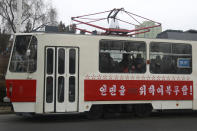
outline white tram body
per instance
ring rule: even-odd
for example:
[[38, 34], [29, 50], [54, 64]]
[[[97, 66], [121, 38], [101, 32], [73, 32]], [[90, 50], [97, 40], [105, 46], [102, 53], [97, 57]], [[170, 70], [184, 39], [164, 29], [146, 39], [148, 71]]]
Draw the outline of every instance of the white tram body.
[[15, 35], [15, 41], [12, 50], [6, 76], [7, 97], [11, 100], [15, 113], [21, 112], [41, 114], [48, 113], [76, 113], [89, 111], [93, 105], [136, 105], [151, 104], [154, 110], [173, 109], [197, 109], [197, 68], [194, 67], [197, 63], [196, 57], [197, 41], [167, 40], [169, 39], [152, 39], [112, 36], [90, 35], [56, 34], [44, 33], [32, 33], [26, 34], [20, 33]]

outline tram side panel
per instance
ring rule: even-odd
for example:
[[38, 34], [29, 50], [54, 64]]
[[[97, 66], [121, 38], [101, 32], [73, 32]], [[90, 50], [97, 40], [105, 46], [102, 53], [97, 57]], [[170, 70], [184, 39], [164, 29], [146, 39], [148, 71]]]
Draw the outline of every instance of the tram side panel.
[[196, 69], [197, 62], [197, 58], [196, 60], [197, 54], [197, 50], [196, 52], [197, 48], [197, 42], [192, 42], [192, 49], [193, 47], [192, 52], [192, 68], [193, 66], [192, 71], [192, 76], [191, 76], [193, 80], [193, 88], [194, 86], [193, 91], [193, 110], [197, 110], [197, 67]]
[[[119, 104], [152, 103], [155, 109], [192, 109], [192, 101], [197, 95], [192, 93], [195, 92], [196, 88], [193, 84], [195, 81], [195, 68], [193, 71], [192, 75], [186, 75], [190, 80], [185, 81], [180, 79], [178, 80], [172, 80], [172, 78], [179, 78], [180, 75], [167, 75], [163, 74], [157, 75], [152, 74], [152, 76], [148, 71], [144, 74], [126, 74], [100, 73], [97, 69], [99, 64], [97, 60], [99, 56], [94, 54], [88, 59], [87, 63], [97, 63], [90, 68], [86, 68], [87, 70], [82, 73], [84, 78], [79, 82], [84, 84], [84, 101], [86, 106], [84, 110], [89, 110], [89, 107], [93, 104]], [[162, 90], [165, 86], [166, 90], [168, 86], [173, 87], [184, 87], [191, 92], [185, 92], [182, 90], [173, 91], [173, 94], [170, 94], [170, 92], [162, 92]], [[148, 76], [154, 78], [151, 80], [143, 80], [143, 78]], [[167, 78], [167, 76], [171, 77], [170, 80], [162, 80], [162, 76]], [[158, 94], [153, 94], [153, 88]], [[145, 89], [149, 90], [149, 94], [147, 93]], [[81, 65], [86, 64], [81, 61]], [[94, 55], [96, 58], [92, 59]], [[152, 89], [152, 93], [151, 94], [150, 89]], [[193, 65], [196, 63], [193, 61]], [[193, 56], [195, 55], [193, 52]], [[97, 51], [98, 53], [98, 48]]]
[[[191, 79], [186, 81], [179, 80], [179, 81], [170, 79], [170, 81], [162, 80], [163, 75], [166, 79], [168, 75], [173, 78], [173, 77], [177, 77], [180, 75], [150, 74], [148, 68], [145, 73], [135, 74], [137, 73], [101, 73], [99, 70], [99, 42], [102, 37], [98, 37], [72, 36], [66, 36], [69, 37], [69, 41], [60, 37], [58, 37], [62, 44], [61, 46], [65, 46], [63, 43], [78, 43], [74, 45], [79, 47], [79, 92], [79, 98], [77, 99], [78, 103], [78, 111], [80, 112], [89, 111], [92, 105], [99, 104], [136, 104], [151, 103], [155, 109], [185, 109], [192, 108], [191, 104], [193, 103], [193, 109], [197, 110], [197, 90], [196, 86], [197, 74], [197, 70], [195, 66], [197, 62], [194, 57], [197, 56], [197, 52], [195, 50], [197, 46], [195, 42], [192, 43], [192, 58], [193, 70], [191, 75], [184, 75]], [[38, 62], [43, 64], [38, 64], [37, 70], [29, 76], [28, 73], [12, 73], [8, 71], [6, 78], [7, 80], [22, 79], [37, 79], [36, 86], [36, 90], [31, 91], [34, 95], [29, 102], [21, 101], [15, 101], [11, 99], [15, 107], [14, 107], [16, 112], [30, 112], [43, 113], [43, 103], [44, 99], [43, 92], [43, 75], [39, 75], [39, 72], [44, 72], [43, 63], [44, 59], [44, 54], [42, 57], [38, 57]], [[168, 85], [173, 86], [187, 86], [193, 92], [190, 92], [186, 95], [182, 94], [177, 96], [175, 91], [173, 95], [168, 95], [166, 91], [162, 96], [161, 88], [162, 89], [161, 85], [167, 87]], [[49, 42], [50, 38], [47, 42], [46, 39], [44, 43], [40, 48], [38, 45], [38, 55], [43, 54], [44, 46], [44, 44], [50, 43], [52, 46], [54, 43]], [[7, 94], [9, 97], [10, 89], [10, 81], [7, 84]], [[158, 93], [153, 95], [149, 90], [154, 88]], [[18, 89], [16, 93], [21, 93], [21, 86], [18, 86]], [[32, 95], [25, 94], [29, 99]], [[149, 45], [147, 45], [146, 50], [149, 50]], [[112, 39], [121, 39], [119, 38], [109, 38]], [[55, 36], [51, 38], [57, 39]], [[149, 55], [147, 52], [147, 60]], [[41, 38], [44, 39], [45, 37]]]

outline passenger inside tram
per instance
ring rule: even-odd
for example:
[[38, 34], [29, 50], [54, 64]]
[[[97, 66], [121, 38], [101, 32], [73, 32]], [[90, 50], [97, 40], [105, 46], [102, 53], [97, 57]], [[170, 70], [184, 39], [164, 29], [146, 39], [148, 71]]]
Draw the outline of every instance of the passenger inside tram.
[[154, 69], [155, 74], [156, 73], [160, 73], [161, 72], [161, 68], [162, 62], [160, 55], [157, 55], [155, 60], [154, 63], [155, 63], [154, 66], [155, 64]]
[[135, 63], [134, 66], [135, 64], [136, 73], [141, 73], [145, 71], [145, 69], [144, 65], [145, 67], [144, 60], [141, 55], [142, 54], [137, 54], [137, 56], [134, 62]]
[[121, 55], [124, 56], [121, 58], [123, 58], [121, 62], [120, 61], [119, 66], [120, 72], [124, 72], [125, 73], [129, 72], [129, 66], [131, 61], [131, 57], [130, 54], [123, 53], [125, 54]]
[[134, 56], [130, 54], [125, 54], [127, 53], [123, 54], [123, 58], [121, 62], [120, 61], [119, 66], [120, 72], [127, 73], [127, 72], [134, 73], [141, 73], [145, 72], [146, 67], [145, 66], [144, 60], [141, 55], [142, 54], [137, 54], [135, 59]]

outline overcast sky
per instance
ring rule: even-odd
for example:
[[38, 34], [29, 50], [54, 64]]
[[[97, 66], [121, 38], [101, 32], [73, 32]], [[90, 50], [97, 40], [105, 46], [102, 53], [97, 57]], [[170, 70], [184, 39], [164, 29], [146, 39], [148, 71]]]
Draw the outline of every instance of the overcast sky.
[[58, 20], [64, 21], [63, 22], [67, 25], [71, 23], [71, 17], [75, 16], [86, 15], [84, 14], [94, 13], [102, 11], [110, 10], [114, 8], [123, 8], [127, 11], [137, 14], [158, 22], [162, 23], [162, 28], [163, 30], [170, 29], [182, 30], [195, 29], [197, 30], [197, 1], [195, 0], [51, 0], [53, 7], [57, 8], [58, 16]]

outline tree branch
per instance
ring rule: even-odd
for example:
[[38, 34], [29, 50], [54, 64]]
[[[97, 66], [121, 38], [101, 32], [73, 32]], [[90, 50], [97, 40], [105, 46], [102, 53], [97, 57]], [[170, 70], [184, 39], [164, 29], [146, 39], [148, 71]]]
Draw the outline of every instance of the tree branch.
[[26, 17], [21, 23], [22, 24], [31, 17], [30, 16], [30, 15]]
[[[26, 21], [31, 18], [30, 7], [29, 5], [24, 2], [23, 1], [23, 5], [24, 9], [23, 7], [22, 19], [24, 16], [24, 18], [21, 23], [22, 24]], [[31, 3], [30, 5], [32, 5]], [[34, 1], [35, 0], [33, 0], [33, 1]]]
[[45, 26], [51, 22], [46, 22], [48, 23], [43, 24], [32, 30], [32, 31], [36, 31], [41, 28]]
[[[12, 0], [10, 0], [10, 4], [7, 0], [6, 1], [8, 5], [9, 6], [6, 6], [6, 11], [8, 18], [8, 22], [9, 22], [12, 29], [15, 34], [16, 32], [14, 22], [14, 15], [12, 11], [12, 7], [11, 4]], [[9, 7], [11, 12], [12, 20], [10, 17], [8, 13], [8, 8], [7, 7]]]
[[[45, 26], [51, 22], [51, 19], [48, 19], [47, 12], [47, 10], [45, 10], [47, 6], [45, 3], [42, 2], [45, 0], [33, 0], [29, 1], [24, 0], [23, 2], [23, 6], [22, 19], [21, 24], [26, 25], [28, 20], [30, 22], [32, 26], [29, 28], [34, 31], [39, 29]], [[16, 8], [16, 0], [0, 0], [0, 15], [2, 19], [4, 24], [5, 24], [7, 28], [9, 28], [14, 32], [16, 32], [16, 23], [15, 25], [16, 19], [16, 13], [17, 9]], [[23, 27], [25, 27], [24, 25]]]
[[5, 6], [4, 8], [5, 3], [1, 2], [0, 3], [0, 10], [1, 8], [0, 12], [0, 16], [2, 16], [4, 20], [5, 18], [7, 20], [6, 14], [5, 11]]
[[10, 0], [10, 1], [9, 5], [12, 18], [12, 22], [14, 22], [15, 17], [14, 17], [12, 4], [13, 0]]
[[[7, 12], [7, 7], [6, 3], [2, 2], [2, 9], [5, 15], [4, 17], [5, 17], [7, 21], [9, 16], [6, 12]], [[2, 14], [3, 16], [3, 13]]]

